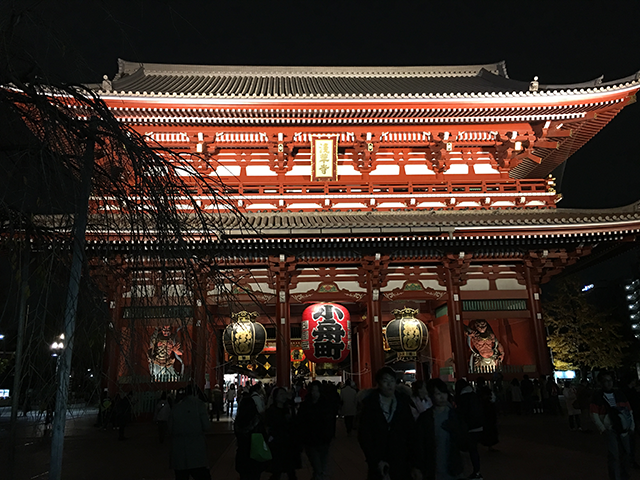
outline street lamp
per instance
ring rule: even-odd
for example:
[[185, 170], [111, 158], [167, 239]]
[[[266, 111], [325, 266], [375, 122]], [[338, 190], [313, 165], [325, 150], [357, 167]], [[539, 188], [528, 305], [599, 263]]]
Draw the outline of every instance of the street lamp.
[[52, 356], [56, 358], [59, 354], [64, 348], [64, 334], [60, 334], [56, 339], [51, 345], [50, 348], [52, 351]]

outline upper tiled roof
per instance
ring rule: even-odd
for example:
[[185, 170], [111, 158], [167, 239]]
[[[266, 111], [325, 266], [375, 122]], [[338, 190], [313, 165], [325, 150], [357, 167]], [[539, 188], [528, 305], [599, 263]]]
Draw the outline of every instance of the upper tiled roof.
[[602, 78], [580, 84], [566, 85], [550, 85], [540, 84], [537, 92], [530, 92], [530, 82], [513, 80], [508, 77], [504, 62], [493, 64], [465, 66], [397, 67], [275, 67], [253, 66], [203, 66], [147, 64], [119, 60], [119, 71], [112, 83], [112, 94], [129, 95], [219, 98], [293, 98], [322, 99], [327, 98], [358, 99], [363, 97], [386, 98], [445, 98], [469, 95], [478, 97], [491, 96], [549, 95], [597, 91], [639, 84], [640, 73], [614, 82], [602, 83]]

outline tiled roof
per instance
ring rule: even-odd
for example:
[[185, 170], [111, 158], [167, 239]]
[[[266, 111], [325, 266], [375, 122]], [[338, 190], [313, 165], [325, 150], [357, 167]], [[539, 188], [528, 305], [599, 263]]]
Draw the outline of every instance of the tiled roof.
[[549, 233], [580, 229], [611, 229], [623, 231], [629, 229], [640, 229], [640, 202], [622, 208], [592, 210], [572, 209], [561, 209], [463, 210], [436, 210], [412, 212], [344, 212], [290, 213], [246, 213], [243, 220], [236, 216], [223, 216], [223, 229], [228, 235], [249, 237], [258, 236], [278, 237], [341, 236], [398, 235], [428, 235], [477, 230], [478, 235], [490, 235], [492, 231], [499, 231], [530, 229], [543, 229]]
[[550, 95], [602, 91], [639, 84], [639, 74], [614, 82], [602, 83], [601, 78], [580, 84], [568, 85], [539, 85], [537, 92], [529, 92], [530, 82], [513, 80], [508, 77], [504, 62], [494, 64], [466, 66], [408, 67], [269, 67], [247, 66], [201, 66], [146, 64], [119, 60], [119, 71], [112, 83], [113, 90], [110, 94], [173, 97], [234, 98], [295, 98], [318, 99], [330, 98], [353, 99], [372, 97], [380, 99], [395, 98], [454, 98], [465, 94], [475, 97], [495, 96]]

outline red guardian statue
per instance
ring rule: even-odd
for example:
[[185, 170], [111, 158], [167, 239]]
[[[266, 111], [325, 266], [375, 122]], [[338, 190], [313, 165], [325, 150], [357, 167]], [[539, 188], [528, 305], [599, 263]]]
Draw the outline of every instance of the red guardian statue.
[[[182, 358], [181, 344], [177, 339], [178, 330], [173, 334], [171, 326], [167, 325], [161, 327], [157, 327], [150, 339], [150, 343], [148, 353], [149, 366], [151, 375], [155, 376], [170, 375], [182, 375], [184, 372], [184, 364]], [[176, 360], [180, 363], [181, 367], [179, 373], [175, 368], [174, 364]]]
[[504, 358], [504, 350], [487, 321], [482, 318], [477, 320], [472, 320], [469, 325], [464, 327], [468, 339], [468, 343], [472, 353], [470, 361], [471, 372], [484, 373], [494, 372], [501, 364]]

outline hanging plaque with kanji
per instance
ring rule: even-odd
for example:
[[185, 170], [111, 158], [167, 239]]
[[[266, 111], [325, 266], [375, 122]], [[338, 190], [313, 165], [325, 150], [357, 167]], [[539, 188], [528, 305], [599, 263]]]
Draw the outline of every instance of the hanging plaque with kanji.
[[307, 358], [316, 363], [338, 363], [344, 361], [347, 357], [351, 348], [351, 325], [349, 311], [341, 305], [329, 303], [319, 303], [306, 308], [302, 316], [302, 348]]
[[325, 135], [315, 135], [311, 136], [311, 153], [312, 175], [312, 181], [333, 181], [337, 180], [338, 141], [339, 135], [335, 134], [327, 134]]

